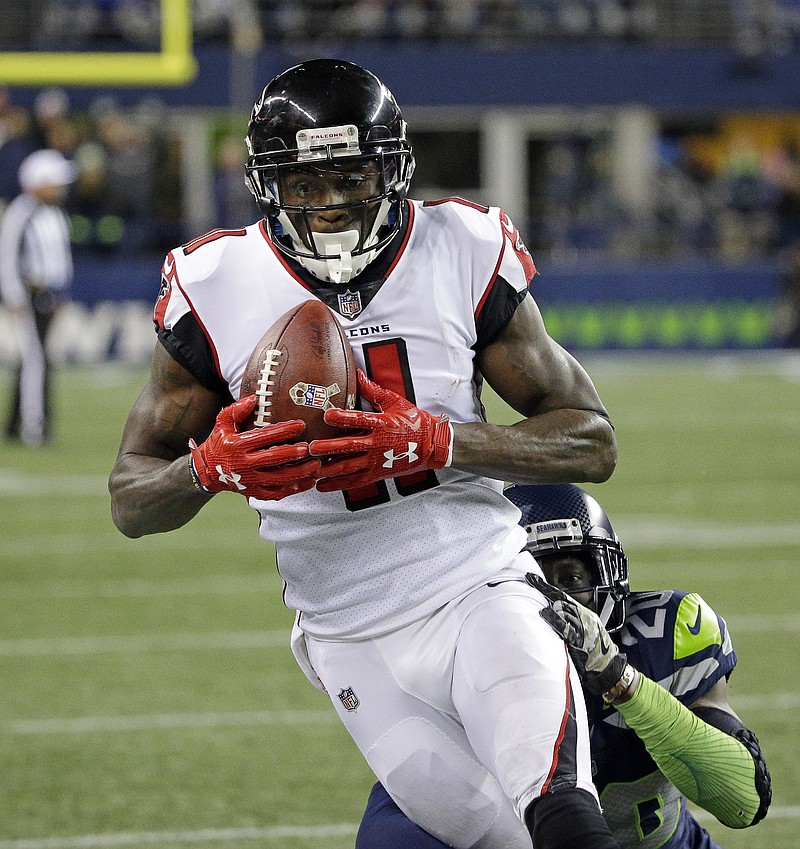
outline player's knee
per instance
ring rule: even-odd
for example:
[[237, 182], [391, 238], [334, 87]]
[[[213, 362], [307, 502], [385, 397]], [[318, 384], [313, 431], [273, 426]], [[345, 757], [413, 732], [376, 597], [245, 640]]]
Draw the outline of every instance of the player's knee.
[[485, 845], [486, 838], [496, 817], [500, 798], [492, 798], [491, 785], [488, 793], [474, 775], [464, 774], [437, 752], [418, 749], [393, 768], [385, 778], [387, 787], [405, 810], [409, 811], [414, 820], [431, 833], [446, 839], [459, 849], [476, 849]]
[[429, 834], [406, 816], [395, 803], [380, 783], [376, 783], [372, 789], [356, 839], [355, 849], [415, 849], [448, 849], [448, 845]]
[[[372, 767], [398, 805], [416, 823], [429, 833], [458, 849], [483, 849], [490, 846], [514, 846], [517, 833], [525, 836], [525, 831], [496, 781], [468, 754], [424, 720], [409, 720], [386, 735], [371, 748], [369, 758]], [[395, 738], [403, 735], [404, 746], [395, 745]], [[409, 731], [413, 731], [414, 744], [408, 748]]]

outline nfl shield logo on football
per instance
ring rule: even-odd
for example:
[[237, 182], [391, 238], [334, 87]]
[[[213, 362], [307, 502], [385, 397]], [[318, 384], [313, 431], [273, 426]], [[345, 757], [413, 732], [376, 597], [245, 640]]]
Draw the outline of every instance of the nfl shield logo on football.
[[358, 315], [362, 310], [361, 297], [359, 292], [352, 292], [348, 290], [343, 294], [338, 294], [339, 312], [344, 316], [352, 317]]
[[328, 398], [328, 392], [326, 387], [309, 384], [305, 394], [304, 406], [315, 408], [325, 408]]
[[360, 703], [358, 698], [351, 687], [342, 689], [339, 693], [338, 696], [346, 710], [350, 711], [354, 711], [358, 708]]

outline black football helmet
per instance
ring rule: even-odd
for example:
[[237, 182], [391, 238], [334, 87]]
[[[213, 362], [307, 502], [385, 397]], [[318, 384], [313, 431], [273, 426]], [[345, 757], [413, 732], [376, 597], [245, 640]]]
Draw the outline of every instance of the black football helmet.
[[[284, 253], [290, 255], [321, 280], [344, 284], [359, 273], [386, 247], [402, 225], [404, 201], [415, 164], [401, 112], [392, 94], [374, 74], [355, 64], [341, 60], [317, 59], [299, 64], [276, 76], [265, 88], [253, 108], [246, 139], [249, 156], [245, 167], [246, 181], [266, 219], [271, 241]], [[335, 203], [316, 204], [311, 192], [307, 203], [302, 201], [303, 192], [293, 192], [289, 185], [301, 179], [301, 175], [337, 181], [344, 186]], [[312, 228], [312, 215], [343, 209], [351, 227], [340, 232], [315, 232]], [[360, 183], [363, 189], [348, 196], [346, 188]]]
[[505, 488], [504, 493], [522, 512], [520, 523], [529, 535], [526, 549], [539, 559], [554, 555], [576, 556], [590, 569], [593, 576], [593, 586], [570, 590], [572, 594], [593, 591], [595, 609], [609, 632], [619, 630], [625, 621], [625, 599], [629, 594], [628, 561], [620, 542], [605, 511], [596, 499], [576, 485], [570, 484], [552, 485], [513, 485]]

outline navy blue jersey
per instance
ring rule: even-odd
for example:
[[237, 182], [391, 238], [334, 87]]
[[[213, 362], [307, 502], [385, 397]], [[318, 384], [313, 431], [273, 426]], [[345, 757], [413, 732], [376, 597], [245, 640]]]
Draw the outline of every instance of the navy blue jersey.
[[[686, 809], [687, 800], [658, 768], [639, 739], [615, 708], [604, 704], [600, 696], [586, 695], [590, 728], [593, 775], [607, 820], [622, 849], [721, 849]], [[645, 675], [660, 684], [688, 707], [708, 692], [720, 679], [728, 677], [737, 662], [726, 624], [698, 594], [679, 591], [633, 592], [628, 598], [625, 625], [613, 637], [630, 662]], [[444, 849], [444, 845], [408, 821], [378, 782], [374, 784], [356, 843], [356, 849], [395, 849], [400, 846], [418, 849]]]
[[[604, 704], [600, 698], [587, 694], [594, 778], [606, 817], [622, 849], [712, 849], [716, 845], [686, 809], [686, 800], [660, 771], [637, 736], [613, 707]], [[613, 637], [632, 665], [665, 688], [688, 708], [721, 679], [729, 676], [737, 660], [725, 623], [698, 594], [678, 591], [633, 592], [628, 599], [625, 625]]]

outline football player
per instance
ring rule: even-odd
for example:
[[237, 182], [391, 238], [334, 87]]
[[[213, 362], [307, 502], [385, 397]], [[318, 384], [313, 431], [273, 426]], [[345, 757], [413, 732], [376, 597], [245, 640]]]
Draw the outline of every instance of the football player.
[[[286, 604], [298, 612], [291, 645], [308, 677], [326, 690], [339, 716], [378, 778], [418, 823], [458, 849], [529, 847], [532, 833], [538, 849], [617, 846], [601, 814], [590, 770], [588, 728], [579, 679], [562, 639], [537, 615], [548, 599], [521, 578], [532, 568], [514, 506], [501, 494], [504, 479], [530, 483], [606, 480], [616, 464], [616, 443], [608, 415], [588, 374], [546, 331], [529, 286], [536, 269], [519, 233], [504, 211], [457, 198], [422, 203], [407, 196], [415, 164], [404, 121], [393, 95], [373, 74], [347, 61], [320, 59], [297, 64], [268, 83], [253, 109], [247, 134], [246, 178], [264, 218], [240, 230], [214, 230], [168, 253], [154, 315], [158, 338], [149, 381], [130, 413], [110, 481], [114, 521], [128, 537], [171, 530], [188, 522], [219, 491], [243, 494], [260, 516], [260, 536], [275, 542]], [[246, 429], [256, 396], [238, 398], [245, 364], [266, 330], [290, 308], [315, 297], [333, 309], [351, 343], [359, 370], [360, 409], [325, 411], [325, 422], [343, 429], [340, 437], [304, 442], [299, 420]], [[479, 392], [485, 379], [523, 418], [511, 427], [486, 423]]]
[[[770, 777], [755, 734], [746, 728], [728, 703], [727, 681], [737, 661], [725, 621], [697, 594], [678, 591], [629, 592], [627, 558], [604, 509], [591, 495], [575, 485], [530, 486], [518, 485], [506, 488], [506, 495], [521, 509], [530, 551], [541, 565], [550, 587], [537, 576], [529, 578], [553, 603], [541, 613], [566, 640], [581, 672], [589, 715], [594, 778], [607, 819], [622, 849], [717, 849], [717, 845], [686, 808], [688, 798], [733, 829], [754, 825], [765, 816], [771, 800]], [[409, 821], [378, 783], [371, 794], [356, 843], [357, 849], [442, 849], [446, 846]]]

